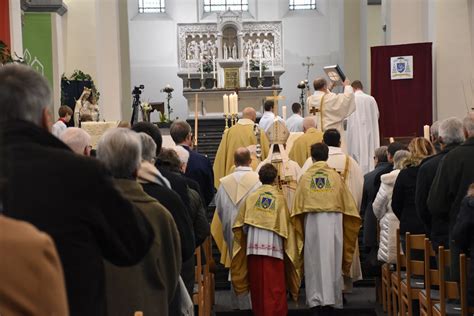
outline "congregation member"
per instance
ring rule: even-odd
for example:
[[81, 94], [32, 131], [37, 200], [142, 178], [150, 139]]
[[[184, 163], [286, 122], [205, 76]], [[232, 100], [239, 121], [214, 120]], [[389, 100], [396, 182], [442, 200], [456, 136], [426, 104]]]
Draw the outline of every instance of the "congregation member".
[[411, 140], [408, 146], [408, 150], [411, 155], [403, 162], [403, 168], [398, 175], [393, 190], [391, 206], [394, 213], [400, 221], [400, 236], [403, 249], [405, 249], [405, 235], [408, 231], [412, 234], [425, 234], [426, 230], [424, 224], [418, 216], [415, 205], [415, 196], [418, 171], [422, 160], [434, 154], [435, 150], [431, 142], [423, 137], [418, 137]]
[[467, 191], [470, 184], [474, 182], [474, 112], [470, 112], [463, 120], [464, 133], [466, 138], [465, 142], [445, 155], [438, 169], [432, 184], [428, 198], [428, 208], [433, 216], [440, 218], [444, 218], [448, 225], [449, 247], [451, 250], [451, 263], [453, 267], [451, 270], [451, 278], [455, 280], [459, 280], [459, 271], [458, 266], [460, 249], [453, 241], [452, 235], [455, 222], [460, 209], [461, 203]]
[[258, 172], [262, 186], [248, 196], [240, 208], [233, 225], [234, 238], [233, 255], [231, 266], [233, 286], [237, 294], [244, 294], [250, 291], [253, 315], [272, 316], [284, 316], [288, 315], [287, 294], [287, 287], [293, 300], [297, 301], [301, 278], [301, 260], [297, 245], [302, 245], [303, 239], [301, 234], [296, 235], [290, 217], [286, 202], [276, 183], [278, 171], [272, 164], [264, 164]]
[[303, 125], [302, 108], [301, 104], [296, 102], [292, 104], [292, 115], [286, 119], [286, 123], [285, 121], [287, 127], [290, 132], [303, 132]]
[[415, 196], [415, 203], [417, 212], [419, 217], [423, 222], [435, 250], [441, 245], [449, 249], [449, 225], [447, 225], [449, 218], [444, 216], [439, 218], [436, 214], [432, 214], [427, 205], [428, 195], [438, 168], [443, 158], [453, 149], [463, 143], [465, 139], [462, 121], [453, 117], [442, 121], [439, 125], [438, 140], [440, 144], [441, 151], [437, 154], [429, 157], [422, 161], [418, 173]]
[[[261, 155], [258, 160], [264, 160], [268, 156], [269, 148], [269, 143], [264, 130], [260, 128], [255, 122], [256, 118], [256, 110], [250, 107], [246, 107], [242, 112], [242, 116], [235, 125], [224, 131], [224, 133], [216, 154], [213, 167], [214, 173], [214, 184], [217, 189], [220, 184], [220, 179], [230, 174], [234, 166], [234, 151], [241, 147], [248, 147], [252, 145], [260, 145]], [[258, 161], [256, 167], [260, 161]]]
[[0, 214], [0, 253], [2, 257], [0, 261], [0, 312], [4, 315], [69, 315], [63, 271], [53, 240], [46, 234], [38, 230], [32, 225], [22, 221], [11, 219]]
[[453, 228], [453, 239], [457, 247], [471, 258], [468, 272], [468, 291], [467, 295], [468, 301], [468, 306], [474, 306], [474, 230], [474, 182], [470, 186], [466, 196], [461, 203], [460, 210]]
[[207, 208], [214, 196], [214, 176], [211, 162], [207, 157], [199, 153], [195, 150], [193, 150], [193, 136], [191, 126], [185, 121], [176, 120], [170, 125], [170, 134], [175, 144], [181, 146], [189, 152], [189, 157], [185, 174], [185, 176], [192, 179], [198, 183], [204, 199], [204, 203]]
[[351, 194], [338, 172], [328, 166], [327, 162], [329, 150], [327, 144], [318, 143], [311, 146], [311, 153], [314, 163], [301, 178], [297, 188], [293, 210], [291, 215], [294, 219], [297, 234], [304, 236], [304, 268], [306, 295], [306, 301], [308, 306], [318, 312], [331, 314], [332, 308], [342, 308], [343, 275], [349, 276], [361, 221], [357, 207]]
[[379, 116], [379, 112], [376, 100], [371, 96], [365, 93], [364, 94], [362, 82], [356, 79], [351, 85], [354, 90], [356, 109], [347, 119], [347, 145], [348, 152], [358, 163], [362, 170], [363, 174], [366, 174], [374, 169], [375, 165], [371, 154], [380, 146], [379, 127], [378, 122]]
[[[360, 167], [357, 163], [351, 156], [344, 154], [341, 148], [341, 135], [337, 129], [329, 129], [324, 132], [323, 139], [324, 144], [328, 146], [329, 150], [327, 162], [327, 165], [337, 171], [341, 176], [344, 182], [348, 188], [356, 204], [357, 210], [360, 210], [360, 208], [362, 197], [362, 192], [364, 179], [362, 171]], [[348, 293], [352, 292], [353, 282], [362, 279], [362, 274], [360, 262], [358, 242], [356, 243], [356, 247], [349, 277], [344, 275], [344, 292]], [[314, 164], [312, 158], [309, 158], [305, 163], [302, 169], [302, 175]]]
[[379, 244], [377, 257], [378, 261], [394, 264], [396, 263], [396, 247], [397, 249], [396, 231], [399, 227], [400, 222], [394, 213], [391, 204], [394, 185], [400, 171], [403, 167], [404, 161], [410, 156], [410, 152], [403, 150], [399, 150], [394, 155], [393, 160], [394, 170], [387, 174], [381, 175], [381, 185], [378, 191], [375, 199], [372, 205], [374, 214], [379, 222], [380, 231], [379, 238]]
[[91, 152], [92, 148], [91, 143], [91, 136], [84, 130], [80, 128], [74, 127], [70, 127], [63, 132], [59, 138], [74, 152], [77, 154], [87, 156], [91, 156]]
[[[221, 179], [220, 184], [215, 197], [216, 208], [211, 227], [211, 233], [219, 250], [221, 255], [220, 262], [226, 267], [230, 267], [233, 253], [233, 245], [234, 235], [232, 229], [239, 209], [249, 195], [253, 192], [261, 185], [258, 174], [250, 168], [251, 160], [250, 151], [246, 148], [242, 147], [236, 150], [234, 154], [234, 163], [236, 167], [233, 173]], [[234, 309], [250, 309], [250, 299], [248, 295], [243, 295], [237, 296], [231, 287], [231, 304]], [[229, 274], [232, 275], [232, 269]]]
[[289, 153], [289, 158], [294, 161], [298, 163], [301, 168], [309, 157], [311, 159], [311, 147], [313, 144], [321, 142], [323, 138], [323, 134], [317, 127], [317, 123], [313, 116], [303, 118], [303, 126], [304, 134], [300, 136], [295, 140], [293, 145]]
[[334, 128], [338, 130], [341, 134], [342, 150], [347, 153], [347, 142], [343, 124], [344, 120], [352, 114], [356, 109], [353, 89], [349, 80], [347, 78], [343, 83], [344, 89], [343, 93], [336, 94], [331, 92], [328, 86], [326, 79], [322, 78], [318, 78], [314, 80], [313, 85], [315, 92], [307, 100], [308, 108], [312, 114], [316, 110], [315, 117], [322, 132], [326, 131], [327, 129]]
[[58, 138], [60, 138], [61, 134], [68, 128], [67, 125], [70, 121], [72, 117], [73, 113], [72, 109], [68, 106], [64, 105], [59, 107], [58, 111], [59, 119], [53, 124], [52, 129], [52, 134]]
[[138, 210], [144, 214], [152, 226], [155, 236], [153, 243], [147, 254], [138, 264], [131, 267], [121, 267], [105, 262], [107, 308], [107, 315], [133, 315], [135, 311], [141, 311], [146, 315], [168, 315], [168, 306], [171, 302], [178, 284], [181, 261], [180, 239], [176, 225], [170, 213], [156, 200], [147, 194], [137, 180], [136, 176], [141, 164], [141, 140], [138, 134], [128, 129], [120, 128], [106, 130], [99, 140], [97, 147], [97, 158], [105, 164], [114, 178], [115, 186], [127, 200], [131, 202]]
[[[13, 64], [0, 67], [0, 109], [3, 114], [0, 117], [0, 137], [3, 142], [1, 150], [6, 173], [7, 188], [4, 195], [4, 215], [28, 222], [51, 236], [55, 244], [63, 267], [70, 315], [104, 316], [106, 312], [105, 304], [104, 259], [115, 265], [130, 266], [139, 262], [148, 252], [154, 238], [153, 230], [143, 214], [139, 211], [116, 190], [107, 170], [99, 161], [73, 153], [64, 143], [51, 134], [51, 114], [48, 109], [52, 104], [52, 97], [49, 85], [45, 78], [30, 67], [23, 65]], [[74, 170], [74, 177], [64, 177]], [[27, 198], [19, 198], [27, 192]]]
[[284, 122], [280, 116], [274, 114], [274, 107], [275, 105], [273, 100], [266, 100], [264, 103], [264, 112], [258, 124], [261, 129], [265, 132], [266, 132], [273, 122], [276, 119], [281, 121]]
[[430, 127], [430, 139], [437, 153], [441, 151], [441, 145], [439, 139], [439, 127], [441, 122], [439, 121], [435, 121]]

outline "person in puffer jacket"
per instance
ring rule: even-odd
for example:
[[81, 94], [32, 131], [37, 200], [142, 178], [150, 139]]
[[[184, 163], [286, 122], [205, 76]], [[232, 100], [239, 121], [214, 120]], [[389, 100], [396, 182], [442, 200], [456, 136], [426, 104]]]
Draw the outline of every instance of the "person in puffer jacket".
[[405, 150], [398, 150], [394, 156], [394, 170], [387, 174], [381, 176], [381, 185], [374, 201], [372, 205], [374, 214], [379, 222], [380, 228], [380, 237], [378, 255], [378, 260], [389, 263], [396, 263], [396, 231], [399, 226], [399, 221], [397, 217], [393, 212], [391, 205], [392, 195], [395, 182], [399, 173], [402, 168], [404, 160], [410, 156], [409, 152]]

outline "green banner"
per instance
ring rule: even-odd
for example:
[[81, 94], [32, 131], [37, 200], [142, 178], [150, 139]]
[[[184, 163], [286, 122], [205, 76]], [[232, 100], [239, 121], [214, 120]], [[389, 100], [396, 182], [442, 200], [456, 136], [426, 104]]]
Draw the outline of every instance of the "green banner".
[[23, 54], [25, 62], [40, 73], [46, 77], [50, 84], [51, 88], [53, 87], [53, 74], [52, 51], [52, 26], [51, 13], [25, 13], [24, 17], [23, 34], [23, 47], [24, 51]]

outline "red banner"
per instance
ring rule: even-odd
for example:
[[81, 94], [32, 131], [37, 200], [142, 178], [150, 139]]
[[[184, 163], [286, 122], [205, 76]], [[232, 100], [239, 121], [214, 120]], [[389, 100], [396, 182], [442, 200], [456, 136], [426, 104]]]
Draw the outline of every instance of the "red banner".
[[[423, 125], [432, 123], [432, 43], [421, 43], [417, 44], [412, 44], [372, 47], [371, 50], [371, 93], [378, 103], [380, 114], [379, 127], [380, 125], [381, 138], [386, 137], [404, 137], [423, 136]], [[413, 58], [413, 62], [412, 69], [413, 79], [392, 80], [392, 72], [391, 58], [402, 56]], [[405, 70], [405, 64], [401, 63], [399, 71]], [[403, 57], [398, 59], [405, 60]]]
[[10, 28], [9, 7], [9, 0], [0, 0], [0, 41], [2, 41], [8, 45], [9, 47], [10, 45]]

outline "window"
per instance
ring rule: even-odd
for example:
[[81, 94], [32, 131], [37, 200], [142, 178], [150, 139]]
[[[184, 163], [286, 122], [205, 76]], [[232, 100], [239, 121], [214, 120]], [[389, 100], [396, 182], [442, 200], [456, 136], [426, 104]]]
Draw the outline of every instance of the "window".
[[315, 10], [316, 8], [316, 0], [290, 0], [289, 3], [289, 9], [292, 10]]
[[164, 13], [165, 11], [165, 0], [139, 0], [139, 8], [138, 12], [141, 13]]
[[248, 11], [248, 0], [204, 0], [204, 12], [208, 12], [225, 11], [229, 9], [235, 11]]

